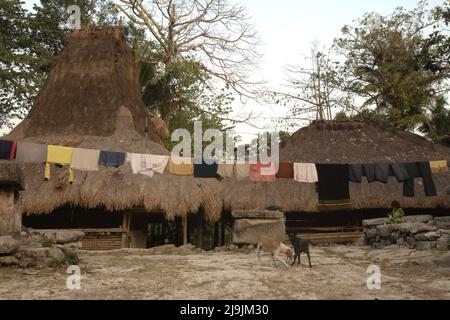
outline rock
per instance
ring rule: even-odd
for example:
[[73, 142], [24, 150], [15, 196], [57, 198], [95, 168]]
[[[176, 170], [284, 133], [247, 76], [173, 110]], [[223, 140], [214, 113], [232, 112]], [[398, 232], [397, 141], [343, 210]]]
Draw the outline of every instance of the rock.
[[232, 244], [231, 243], [228, 247], [228, 251], [233, 251], [237, 249], [238, 247], [236, 245]]
[[83, 232], [75, 230], [36, 230], [37, 233], [55, 241], [55, 243], [62, 244], [80, 241], [84, 236], [85, 235]]
[[248, 250], [253, 250], [257, 247], [251, 244], [248, 246]]
[[361, 236], [355, 243], [356, 246], [365, 246], [367, 244], [366, 241], [365, 237], [363, 236]]
[[403, 233], [404, 234], [416, 234], [422, 232], [435, 231], [439, 228], [418, 222], [405, 222], [407, 223], [397, 224], [393, 224], [394, 229], [399, 231]]
[[376, 227], [377, 233], [382, 239], [390, 239], [391, 237], [391, 235], [394, 229], [392, 225], [380, 225]]
[[436, 248], [437, 241], [416, 241], [416, 250], [421, 251], [425, 251], [430, 250]]
[[406, 242], [408, 246], [410, 249], [414, 249], [416, 246], [416, 241], [413, 237], [409, 236], [406, 238]]
[[20, 241], [17, 240], [10, 236], [0, 236], [0, 254], [9, 254], [15, 251], [20, 245]]
[[419, 241], [433, 241], [437, 240], [440, 236], [438, 233], [433, 231], [434, 232], [419, 233], [414, 236], [415, 239]]
[[434, 218], [434, 221], [437, 228], [443, 229], [450, 230], [450, 217], [448, 216], [446, 217], [438, 217]]
[[431, 221], [433, 221], [433, 216], [429, 215], [418, 215], [416, 216], [407, 216], [405, 217], [405, 221], [406, 223], [410, 222], [414, 222], [425, 223], [425, 224]]
[[64, 255], [82, 248], [82, 243], [80, 240], [79, 242], [75, 242], [63, 244], [58, 244], [54, 246], [58, 248], [59, 249], [61, 249], [64, 253]]
[[284, 219], [284, 213], [283, 213], [279, 211], [259, 210], [237, 210], [232, 212], [232, 216], [236, 219]]
[[450, 235], [442, 235], [437, 241], [436, 248], [440, 250], [449, 250], [450, 248]]
[[16, 254], [16, 258], [20, 259], [19, 266], [25, 268], [31, 267], [42, 268], [48, 266], [55, 261], [59, 261], [63, 259], [65, 255], [61, 249], [54, 247], [50, 247], [32, 248], [20, 246]]
[[433, 260], [433, 261], [436, 265], [440, 267], [449, 268], [450, 266], [450, 253], [445, 254], [441, 255]]
[[257, 219], [239, 219], [235, 221], [233, 229], [233, 244], [257, 244], [261, 237], [263, 236], [281, 241], [284, 241], [286, 232], [285, 229], [285, 223], [284, 219], [267, 219], [263, 220]]
[[12, 256], [2, 256], [4, 257], [0, 257], [0, 266], [15, 266], [19, 265], [20, 261], [16, 257]]
[[364, 220], [363, 219], [362, 224], [364, 228], [369, 227], [375, 227], [379, 225], [383, 225], [385, 223], [386, 219], [387, 218], [378, 218], [376, 219], [370, 219]]
[[400, 245], [404, 245], [405, 243], [405, 241], [403, 237], [399, 237], [396, 241], [397, 244]]
[[369, 228], [365, 229], [365, 234], [367, 239], [371, 239], [376, 238], [377, 234], [377, 228]]

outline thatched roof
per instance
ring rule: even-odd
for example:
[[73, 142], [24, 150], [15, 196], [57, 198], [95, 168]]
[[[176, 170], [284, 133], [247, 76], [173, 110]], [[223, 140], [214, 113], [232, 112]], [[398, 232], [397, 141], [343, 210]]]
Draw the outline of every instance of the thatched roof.
[[[139, 93], [137, 77], [132, 56], [121, 30], [117, 28], [104, 28], [75, 31], [70, 34], [65, 48], [56, 61], [27, 118], [8, 135], [8, 139], [30, 142], [115, 151], [164, 155], [170, 154], [164, 147], [152, 121], [146, 121], [147, 116]], [[181, 177], [165, 175], [156, 175], [152, 178], [133, 174], [128, 164], [120, 168], [102, 168], [97, 172], [75, 172], [75, 181], [73, 185], [68, 184], [65, 178], [67, 170], [53, 170], [52, 177], [48, 182], [44, 181], [44, 165], [28, 164], [22, 167], [25, 178], [26, 189], [22, 194], [22, 206], [25, 214], [44, 214], [66, 205], [79, 206], [85, 208], [103, 207], [111, 211], [144, 207], [148, 211], [157, 211], [164, 210], [169, 218], [179, 215], [197, 212], [199, 208], [203, 208], [207, 218], [214, 219], [220, 217], [222, 204], [218, 197], [217, 190], [219, 183], [213, 179], [196, 179], [192, 177]]]
[[[393, 129], [385, 129], [371, 123], [359, 122], [332, 122], [317, 121], [309, 126], [301, 129], [291, 136], [280, 149], [280, 162], [318, 163], [386, 163], [424, 161], [450, 159], [450, 149], [430, 142], [424, 138], [414, 134]], [[318, 212], [318, 196], [315, 184], [298, 183], [292, 180], [279, 179], [273, 183], [255, 183], [243, 180], [227, 180], [223, 182], [222, 196], [224, 200], [224, 208], [230, 210], [242, 210], [277, 206], [288, 212]], [[402, 184], [397, 182], [392, 176], [387, 185], [377, 182], [370, 184], [365, 181], [360, 184], [350, 183], [350, 192], [354, 209], [389, 208], [392, 201], [399, 200], [404, 208], [450, 208], [450, 196], [445, 193], [445, 189], [450, 183], [450, 173], [434, 174], [434, 179], [438, 192], [438, 197], [425, 197], [420, 179], [416, 179], [416, 197], [412, 198], [403, 197]]]

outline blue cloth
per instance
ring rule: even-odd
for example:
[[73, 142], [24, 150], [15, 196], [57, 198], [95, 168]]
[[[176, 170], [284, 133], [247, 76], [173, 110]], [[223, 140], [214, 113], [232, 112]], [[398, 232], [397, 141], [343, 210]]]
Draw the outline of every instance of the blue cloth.
[[214, 160], [208, 161], [209, 162], [213, 161], [215, 162], [212, 164], [207, 164], [205, 160], [206, 159], [203, 159], [201, 164], [196, 161], [194, 163], [194, 177], [197, 178], [218, 178], [218, 163], [214, 161]]
[[99, 165], [104, 166], [109, 166], [118, 167], [124, 165], [126, 154], [122, 152], [101, 151], [100, 154], [99, 161]]

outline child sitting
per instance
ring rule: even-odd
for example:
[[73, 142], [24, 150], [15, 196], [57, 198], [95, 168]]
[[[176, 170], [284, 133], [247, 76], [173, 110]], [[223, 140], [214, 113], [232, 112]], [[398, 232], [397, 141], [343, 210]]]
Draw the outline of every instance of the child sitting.
[[400, 206], [400, 203], [397, 201], [393, 201], [391, 204], [392, 210], [391, 214], [387, 215], [389, 216], [389, 219], [386, 219], [386, 223], [404, 223], [405, 221], [405, 214], [403, 210]]

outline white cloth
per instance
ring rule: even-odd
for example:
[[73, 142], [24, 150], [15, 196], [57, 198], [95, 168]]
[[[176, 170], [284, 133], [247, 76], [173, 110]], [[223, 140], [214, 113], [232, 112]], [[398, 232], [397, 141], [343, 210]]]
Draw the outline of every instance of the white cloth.
[[100, 154], [100, 150], [90, 149], [75, 148], [73, 152], [72, 159], [71, 168], [78, 170], [85, 171], [97, 171], [99, 170], [98, 166]]
[[165, 156], [153, 155], [143, 154], [127, 153], [127, 161], [130, 162], [132, 170], [134, 174], [141, 174], [145, 175], [149, 177], [153, 177], [155, 172], [160, 173], [158, 174], [163, 174], [168, 163], [169, 157]]
[[317, 172], [316, 165], [312, 163], [294, 163], [294, 180], [298, 182], [313, 183], [318, 182], [318, 176]]

